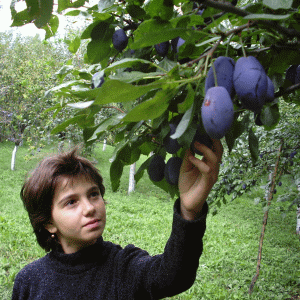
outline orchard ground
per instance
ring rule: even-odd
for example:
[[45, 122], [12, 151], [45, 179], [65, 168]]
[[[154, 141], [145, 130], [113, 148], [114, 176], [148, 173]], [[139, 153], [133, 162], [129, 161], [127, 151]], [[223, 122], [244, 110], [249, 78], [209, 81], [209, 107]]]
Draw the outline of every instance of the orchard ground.
[[[299, 239], [295, 232], [296, 215], [295, 210], [289, 211], [283, 220], [276, 200], [279, 195], [284, 194], [290, 185], [290, 177], [284, 177], [271, 206], [263, 247], [260, 272], [251, 297], [248, 292], [251, 281], [256, 272], [258, 248], [262, 225], [263, 213], [262, 206], [253, 204], [255, 198], [264, 196], [264, 190], [257, 185], [252, 191], [220, 208], [218, 214], [214, 216], [210, 214], [207, 221], [207, 229], [204, 239], [204, 251], [201, 257], [196, 280], [194, 284], [188, 291], [170, 299], [276, 299], [299, 299], [300, 291], [300, 246]], [[146, 172], [138, 184], [135, 192], [127, 196], [129, 166], [124, 169], [119, 191], [113, 194], [109, 181], [109, 159], [112, 155], [114, 148], [109, 145], [103, 153], [101, 144], [96, 147], [91, 160], [97, 161], [97, 165], [105, 179], [108, 221], [104, 234], [104, 239], [125, 246], [130, 242], [154, 255], [162, 252], [171, 230], [172, 210], [174, 199], [151, 183]], [[10, 300], [15, 275], [23, 266], [45, 254], [38, 246], [19, 196], [20, 189], [27, 172], [31, 170], [43, 156], [53, 151], [50, 147], [34, 154], [28, 162], [24, 158], [29, 150], [24, 146], [18, 148], [15, 172], [10, 170], [10, 161], [13, 148], [13, 143], [1, 143], [0, 172], [1, 183], [0, 190], [0, 290], [1, 300]], [[266, 178], [260, 178], [262, 186]]]

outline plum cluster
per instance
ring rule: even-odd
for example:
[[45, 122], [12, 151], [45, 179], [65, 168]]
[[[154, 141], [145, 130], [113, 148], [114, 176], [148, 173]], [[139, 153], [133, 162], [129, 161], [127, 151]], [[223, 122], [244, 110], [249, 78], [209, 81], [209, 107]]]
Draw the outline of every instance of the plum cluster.
[[147, 169], [148, 173], [150, 179], [155, 182], [159, 182], [163, 180], [165, 178], [167, 182], [171, 185], [177, 185], [178, 183], [180, 170], [182, 162], [182, 158], [178, 157], [171, 157], [166, 164], [164, 159], [160, 154], [156, 154], [152, 156], [150, 163]]
[[201, 114], [203, 125], [207, 133], [211, 138], [220, 139], [225, 136], [231, 127], [234, 118], [233, 99], [236, 94], [243, 108], [253, 111], [258, 120], [263, 105], [274, 100], [274, 86], [271, 80], [267, 75], [263, 67], [255, 57], [251, 56], [239, 58], [236, 63], [232, 58], [220, 56], [215, 61], [209, 71], [205, 83], [205, 98], [202, 105]]

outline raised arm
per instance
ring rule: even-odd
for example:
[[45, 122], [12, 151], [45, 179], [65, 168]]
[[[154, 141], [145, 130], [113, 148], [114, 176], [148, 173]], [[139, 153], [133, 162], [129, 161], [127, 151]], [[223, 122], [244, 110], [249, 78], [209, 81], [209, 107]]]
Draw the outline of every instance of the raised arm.
[[210, 149], [204, 145], [197, 142], [195, 144], [196, 148], [203, 153], [203, 158], [199, 159], [194, 156], [192, 152], [188, 149], [185, 154], [180, 172], [179, 181], [180, 203], [181, 213], [182, 217], [188, 220], [194, 220], [200, 214], [202, 207], [206, 200], [210, 191], [217, 180], [219, 172], [219, 165], [221, 161], [223, 150], [222, 143], [218, 140], [213, 140], [213, 150]]

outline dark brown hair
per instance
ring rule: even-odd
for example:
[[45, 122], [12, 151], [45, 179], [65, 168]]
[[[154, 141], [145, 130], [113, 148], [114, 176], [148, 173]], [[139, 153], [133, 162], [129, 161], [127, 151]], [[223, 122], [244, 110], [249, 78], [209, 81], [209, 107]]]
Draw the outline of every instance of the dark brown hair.
[[25, 182], [21, 190], [20, 196], [28, 213], [29, 217], [31, 223], [38, 242], [41, 247], [47, 251], [54, 249], [57, 245], [57, 241], [56, 238], [51, 238], [51, 234], [44, 228], [51, 221], [52, 202], [55, 191], [62, 177], [67, 177], [71, 179], [78, 175], [82, 175], [96, 183], [100, 190], [102, 197], [104, 197], [105, 189], [102, 176], [99, 173], [96, 167], [88, 160], [76, 154], [76, 149], [71, 151], [54, 155], [43, 159]]

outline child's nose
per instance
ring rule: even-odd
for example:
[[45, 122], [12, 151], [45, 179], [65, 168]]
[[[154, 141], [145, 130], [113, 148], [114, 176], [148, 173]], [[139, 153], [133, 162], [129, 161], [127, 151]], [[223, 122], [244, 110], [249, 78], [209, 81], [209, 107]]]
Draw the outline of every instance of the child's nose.
[[87, 199], [86, 198], [83, 202], [83, 214], [86, 215], [92, 214], [95, 210], [95, 208], [93, 204]]

